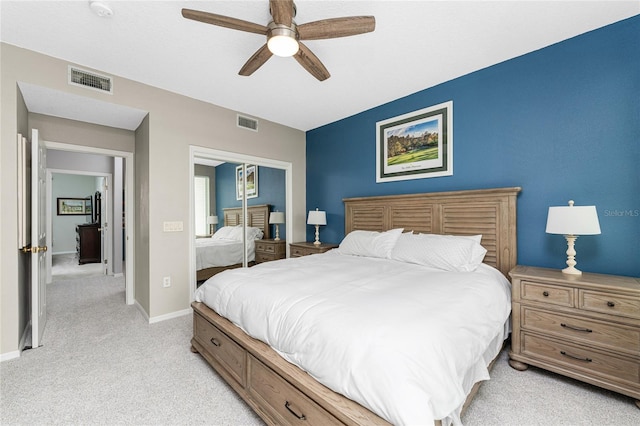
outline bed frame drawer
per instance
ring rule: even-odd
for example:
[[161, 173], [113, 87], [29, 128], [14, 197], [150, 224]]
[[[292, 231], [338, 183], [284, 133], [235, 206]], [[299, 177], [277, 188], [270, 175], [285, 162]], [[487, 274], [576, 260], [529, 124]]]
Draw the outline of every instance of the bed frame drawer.
[[221, 331], [202, 317], [194, 314], [195, 337], [209, 354], [211, 354], [240, 385], [246, 386], [246, 351]]
[[278, 425], [297, 425], [301, 424], [322, 426], [327, 425], [342, 425], [342, 423], [296, 388], [276, 374], [250, 354], [249, 359], [249, 379], [248, 390], [251, 398], [257, 400], [260, 406], [268, 411]]

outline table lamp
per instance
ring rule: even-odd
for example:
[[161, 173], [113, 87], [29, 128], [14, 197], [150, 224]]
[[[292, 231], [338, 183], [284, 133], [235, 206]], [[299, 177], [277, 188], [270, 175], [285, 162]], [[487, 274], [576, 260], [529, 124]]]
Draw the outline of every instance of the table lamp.
[[271, 212], [269, 216], [269, 224], [275, 224], [275, 236], [274, 240], [278, 241], [280, 240], [279, 235], [279, 224], [281, 224], [285, 223], [285, 219], [284, 212], [280, 212], [276, 211], [275, 212]]
[[574, 245], [576, 238], [580, 235], [595, 235], [601, 233], [596, 208], [595, 206], [574, 206], [574, 201], [570, 200], [567, 206], [549, 207], [546, 229], [546, 233], [564, 235], [567, 241], [568, 248], [566, 252], [567, 256], [567, 262], [568, 267], [562, 270], [563, 273], [573, 275], [582, 275], [581, 271], [575, 268], [576, 263], [575, 258], [576, 253]]
[[208, 216], [207, 220], [207, 224], [211, 225], [210, 226], [210, 234], [214, 234], [215, 232], [214, 227], [219, 223], [218, 221], [218, 217], [214, 215], [210, 216]]
[[314, 245], [320, 245], [321, 243], [319, 240], [319, 225], [326, 225], [326, 211], [319, 211], [316, 207], [316, 211], [309, 211], [308, 215], [307, 224], [311, 225], [315, 225], [315, 238]]

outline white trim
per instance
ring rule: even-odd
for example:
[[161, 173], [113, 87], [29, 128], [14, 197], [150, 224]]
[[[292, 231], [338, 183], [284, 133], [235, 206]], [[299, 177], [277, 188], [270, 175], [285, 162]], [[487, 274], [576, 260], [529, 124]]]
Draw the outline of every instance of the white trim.
[[183, 310], [157, 316], [149, 318], [148, 319], [148, 324], [152, 324], [184, 316], [189, 315], [191, 315], [193, 311], [191, 308], [188, 308]]
[[134, 184], [135, 168], [134, 153], [125, 151], [107, 149], [63, 143], [51, 141], [43, 141], [47, 149], [95, 154], [116, 157], [120, 157], [124, 158], [123, 171], [127, 180], [123, 181], [126, 196], [125, 205], [125, 215], [127, 223], [125, 237], [125, 265], [126, 269], [125, 286], [125, 301], [128, 306], [134, 304], [135, 272], [135, 255], [134, 242], [135, 228], [134, 197], [135, 189]]
[[18, 358], [21, 356], [21, 351], [12, 351], [14, 352], [9, 352], [1, 354], [0, 355], [0, 362], [3, 362]]
[[[263, 166], [285, 170], [285, 198], [285, 214], [286, 218], [285, 223], [286, 235], [290, 238], [293, 234], [293, 164], [290, 162], [219, 150], [190, 145], [189, 148], [190, 153], [189, 172], [190, 179], [189, 192], [189, 217], [190, 217], [188, 230], [191, 241], [189, 245], [189, 263], [190, 267], [189, 274], [190, 285], [189, 298], [189, 303], [194, 302], [194, 295], [197, 287], [196, 276], [195, 233], [194, 216], [194, 195], [193, 180], [195, 164], [202, 164], [203, 160], [218, 160], [224, 162], [255, 164], [259, 166]], [[289, 258], [289, 247], [287, 243], [286, 251]], [[242, 205], [246, 208], [246, 197]]]

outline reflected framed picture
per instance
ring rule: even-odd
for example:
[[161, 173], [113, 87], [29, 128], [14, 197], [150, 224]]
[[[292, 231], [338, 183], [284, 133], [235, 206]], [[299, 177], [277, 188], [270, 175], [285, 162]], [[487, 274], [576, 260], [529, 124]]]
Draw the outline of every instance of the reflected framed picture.
[[91, 202], [90, 198], [57, 198], [57, 215], [61, 216], [68, 215], [92, 215], [92, 209]]
[[[253, 198], [258, 197], [258, 166], [254, 165], [245, 165], [246, 175], [246, 199]], [[243, 197], [243, 194], [245, 186], [243, 173], [242, 166], [236, 166], [236, 199], [240, 201]]]
[[440, 104], [385, 120], [376, 123], [376, 183], [395, 181], [436, 177], [453, 175], [453, 101], [448, 101]]

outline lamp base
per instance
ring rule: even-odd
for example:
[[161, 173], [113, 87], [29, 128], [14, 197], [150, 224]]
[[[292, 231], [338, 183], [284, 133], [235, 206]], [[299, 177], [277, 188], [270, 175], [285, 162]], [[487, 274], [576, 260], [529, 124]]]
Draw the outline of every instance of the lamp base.
[[575, 266], [577, 263], [575, 260], [576, 251], [574, 245], [578, 235], [565, 235], [567, 242], [568, 248], [566, 252], [567, 256], [566, 264], [569, 266], [561, 271], [565, 274], [574, 275], [581, 275], [582, 273], [581, 271], [575, 268]]
[[321, 243], [319, 240], [319, 225], [315, 225], [315, 240], [313, 244], [317, 246], [321, 245]]
[[583, 272], [579, 270], [572, 266], [570, 267], [564, 268], [562, 271], [562, 273], [572, 275], [581, 275], [582, 273]]
[[280, 241], [279, 232], [279, 228], [277, 223], [275, 226], [275, 236], [274, 241]]

